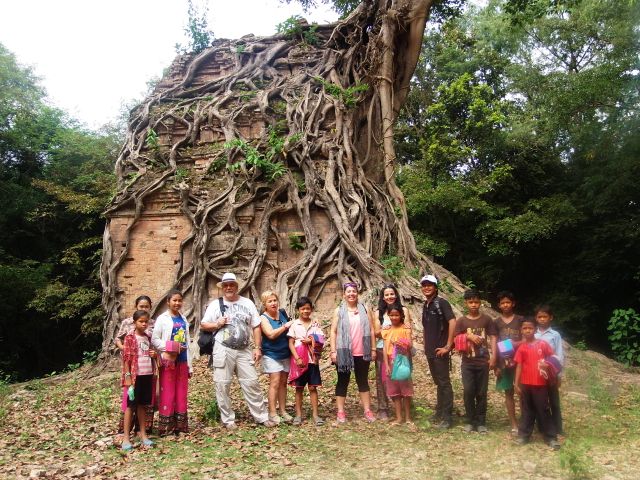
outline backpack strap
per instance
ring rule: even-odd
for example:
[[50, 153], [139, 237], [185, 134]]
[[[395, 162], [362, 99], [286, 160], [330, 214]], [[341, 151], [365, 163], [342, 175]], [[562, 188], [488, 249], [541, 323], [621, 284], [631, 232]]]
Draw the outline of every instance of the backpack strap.
[[219, 300], [219, 304], [221, 315], [224, 316], [226, 309], [227, 308], [223, 301], [223, 297], [221, 295], [218, 300]]
[[286, 321], [291, 321], [291, 317], [288, 314], [284, 308], [280, 308], [279, 310], [279, 314], [281, 314], [288, 320]]

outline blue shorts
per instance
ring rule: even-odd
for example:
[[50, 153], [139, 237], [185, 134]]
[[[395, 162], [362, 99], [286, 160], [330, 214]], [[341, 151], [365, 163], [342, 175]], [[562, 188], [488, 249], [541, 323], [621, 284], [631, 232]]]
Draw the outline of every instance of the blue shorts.
[[309, 363], [308, 368], [298, 379], [294, 380], [293, 385], [297, 388], [303, 388], [308, 385], [310, 387], [318, 386], [322, 386], [321, 376], [319, 366], [316, 364]]

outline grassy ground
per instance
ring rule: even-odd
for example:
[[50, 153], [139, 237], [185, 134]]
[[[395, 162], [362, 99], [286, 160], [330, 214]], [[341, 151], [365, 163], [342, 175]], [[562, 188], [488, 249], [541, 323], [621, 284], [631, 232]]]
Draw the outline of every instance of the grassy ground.
[[[348, 402], [348, 424], [335, 425], [332, 395], [335, 376], [331, 367], [322, 372], [325, 386], [321, 393], [321, 414], [330, 420], [322, 428], [305, 423], [302, 427], [283, 426], [273, 429], [254, 426], [242, 401], [236, 400], [240, 428], [231, 434], [206, 418], [215, 413], [211, 378], [203, 362], [198, 362], [190, 387], [190, 435], [158, 439], [156, 448], [122, 454], [118, 447], [119, 438], [115, 434], [118, 418], [118, 372], [90, 378], [91, 365], [65, 375], [14, 386], [0, 386], [0, 478], [148, 478], [179, 479], [234, 478], [349, 479], [353, 478], [508, 479], [546, 478], [638, 479], [640, 469], [640, 375], [624, 370], [612, 361], [591, 352], [574, 351], [570, 350], [569, 365], [562, 391], [562, 400], [567, 436], [560, 451], [554, 453], [537, 438], [530, 446], [518, 447], [511, 441], [502, 397], [491, 388], [488, 413], [490, 433], [485, 435], [463, 433], [460, 420], [455, 428], [446, 432], [438, 432], [427, 422], [436, 395], [422, 356], [416, 359], [414, 408], [417, 430], [381, 422], [369, 424], [362, 421], [354, 390], [350, 390]], [[453, 374], [457, 413], [462, 414], [460, 377], [457, 368]], [[240, 399], [236, 385], [233, 397]]]

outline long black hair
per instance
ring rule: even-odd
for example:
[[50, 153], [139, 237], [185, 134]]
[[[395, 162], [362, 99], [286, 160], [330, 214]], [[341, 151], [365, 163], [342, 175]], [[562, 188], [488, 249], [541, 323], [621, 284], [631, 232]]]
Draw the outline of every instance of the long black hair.
[[384, 285], [380, 292], [378, 305], [378, 309], [380, 325], [382, 325], [384, 321], [384, 315], [387, 310], [387, 304], [384, 299], [384, 291], [387, 289], [391, 289], [394, 291], [396, 298], [394, 304], [398, 306], [402, 309], [403, 307], [401, 300], [400, 295], [397, 288], [392, 282], [388, 284]]

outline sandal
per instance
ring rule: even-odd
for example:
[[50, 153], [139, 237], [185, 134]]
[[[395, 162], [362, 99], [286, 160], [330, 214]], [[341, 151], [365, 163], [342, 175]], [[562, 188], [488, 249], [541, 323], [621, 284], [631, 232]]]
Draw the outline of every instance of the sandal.
[[150, 439], [147, 438], [142, 440], [142, 445], [147, 446], [145, 447], [150, 447], [154, 445], [154, 442]]
[[322, 418], [318, 417], [314, 417], [314, 422], [316, 426], [321, 426], [325, 424], [325, 422]]
[[131, 443], [122, 443], [121, 448], [122, 451], [127, 452], [131, 451], [133, 448]]

